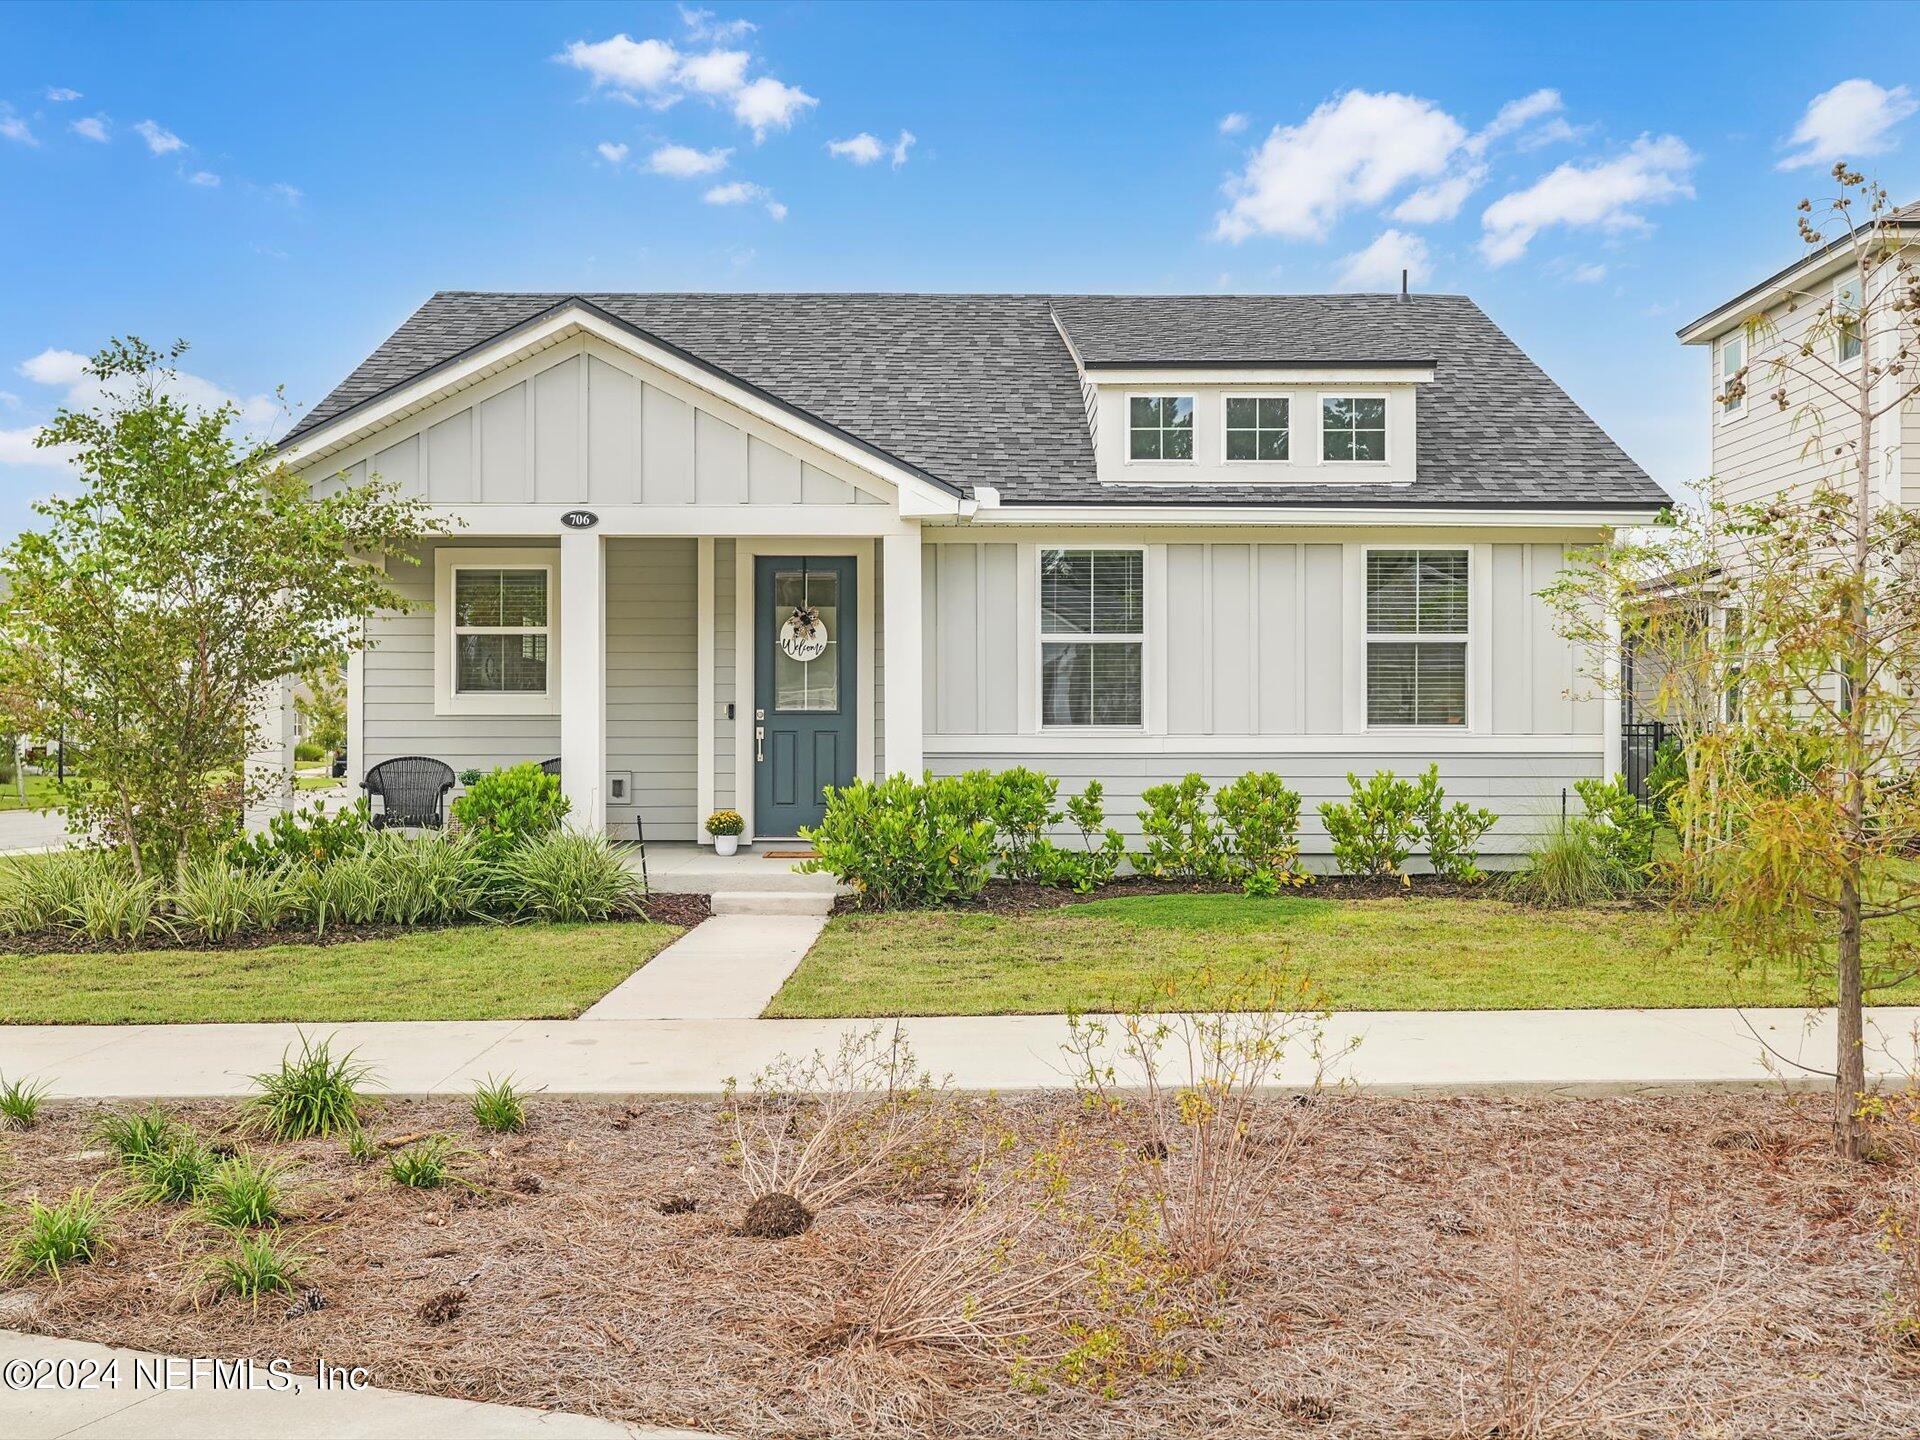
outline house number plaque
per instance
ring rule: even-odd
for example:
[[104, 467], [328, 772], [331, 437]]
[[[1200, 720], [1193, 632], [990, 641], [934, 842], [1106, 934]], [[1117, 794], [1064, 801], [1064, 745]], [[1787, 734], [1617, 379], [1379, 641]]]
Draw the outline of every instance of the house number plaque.
[[596, 513], [586, 510], [572, 510], [564, 513], [560, 518], [562, 525], [568, 528], [579, 530], [590, 529], [597, 525], [599, 518]]

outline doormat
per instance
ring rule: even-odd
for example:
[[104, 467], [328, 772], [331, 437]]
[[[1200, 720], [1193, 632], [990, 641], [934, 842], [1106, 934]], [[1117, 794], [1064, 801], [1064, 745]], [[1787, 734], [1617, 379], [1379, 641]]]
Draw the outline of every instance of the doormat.
[[805, 850], [771, 850], [763, 852], [763, 858], [781, 860], [806, 860], [819, 858], [818, 852], [811, 849]]

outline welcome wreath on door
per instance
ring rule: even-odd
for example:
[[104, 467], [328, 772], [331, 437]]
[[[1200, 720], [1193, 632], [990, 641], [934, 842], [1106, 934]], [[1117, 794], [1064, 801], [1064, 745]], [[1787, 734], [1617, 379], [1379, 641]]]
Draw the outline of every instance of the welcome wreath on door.
[[829, 639], [826, 627], [815, 606], [797, 605], [781, 627], [778, 639], [782, 651], [790, 658], [798, 662], [810, 662], [819, 658], [824, 654]]

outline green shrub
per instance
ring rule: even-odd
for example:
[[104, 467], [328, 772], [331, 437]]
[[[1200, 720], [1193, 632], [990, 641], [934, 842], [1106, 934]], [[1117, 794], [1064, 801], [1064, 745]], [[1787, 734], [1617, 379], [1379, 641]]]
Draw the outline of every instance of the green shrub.
[[1534, 847], [1525, 866], [1502, 880], [1501, 895], [1519, 903], [1551, 907], [1582, 906], [1615, 899], [1637, 888], [1634, 875], [1621, 864], [1591, 822], [1577, 817], [1555, 830]]
[[74, 1189], [66, 1200], [50, 1206], [35, 1198], [28, 1201], [23, 1219], [8, 1245], [6, 1263], [0, 1267], [0, 1279], [45, 1273], [58, 1282], [64, 1268], [91, 1261], [105, 1249], [106, 1224], [111, 1204], [100, 1199], [97, 1185], [89, 1189]]
[[244, 1151], [216, 1163], [204, 1179], [195, 1201], [199, 1217], [218, 1228], [236, 1231], [279, 1224], [283, 1216], [285, 1179], [290, 1167], [285, 1161], [257, 1158]]
[[1207, 803], [1212, 788], [1199, 773], [1188, 773], [1181, 781], [1153, 786], [1142, 793], [1145, 807], [1138, 812], [1146, 847], [1131, 858], [1140, 872], [1157, 877], [1192, 882], [1220, 881], [1228, 878], [1232, 866], [1223, 842], [1224, 829], [1210, 816]]
[[644, 893], [639, 876], [627, 866], [621, 852], [603, 836], [558, 831], [517, 844], [499, 860], [490, 899], [500, 912], [514, 918], [566, 923], [602, 921], [634, 910]]
[[296, 743], [294, 751], [296, 762], [312, 763], [324, 760], [328, 754], [325, 748], [317, 742], [308, 740]]
[[484, 854], [494, 858], [519, 842], [545, 836], [558, 828], [570, 808], [557, 776], [546, 774], [537, 763], [528, 762], [483, 774], [452, 806], [454, 820]]
[[1588, 778], [1575, 781], [1573, 788], [1581, 800], [1595, 839], [1621, 868], [1630, 874], [1644, 876], [1652, 865], [1657, 822], [1651, 809], [1642, 805], [1626, 787], [1623, 778], [1607, 779]]
[[389, 1178], [399, 1185], [416, 1189], [435, 1189], [460, 1179], [457, 1166], [472, 1153], [457, 1146], [446, 1136], [434, 1136], [395, 1152], [389, 1160], [388, 1169]]
[[1249, 895], [1271, 895], [1306, 882], [1297, 864], [1300, 848], [1298, 837], [1301, 797], [1272, 772], [1250, 772], [1218, 790], [1214, 802], [1231, 847], [1231, 864]]
[[1057, 807], [1058, 781], [1050, 776], [1021, 766], [994, 776], [989, 816], [994, 826], [1000, 877], [1014, 881], [1036, 880], [1035, 847], [1047, 841], [1050, 829], [1064, 817]]
[[375, 858], [366, 854], [341, 857], [330, 864], [297, 866], [289, 875], [294, 910], [317, 936], [324, 936], [330, 927], [371, 925], [381, 915], [383, 900], [380, 867]]
[[249, 870], [277, 870], [291, 863], [305, 863], [323, 867], [366, 850], [376, 832], [372, 829], [370, 803], [365, 797], [330, 814], [316, 805], [274, 815], [265, 831], [236, 838], [226, 848], [226, 856], [233, 865]]
[[170, 1149], [179, 1143], [185, 1131], [179, 1122], [167, 1114], [155, 1103], [146, 1111], [115, 1112], [103, 1117], [94, 1124], [92, 1134], [96, 1143], [113, 1152], [121, 1163], [130, 1168], [136, 1168], [146, 1163], [156, 1154]]
[[78, 937], [85, 935], [87, 911], [100, 912], [101, 899], [132, 879], [132, 871], [124, 855], [99, 849], [71, 849], [47, 854], [0, 858], [0, 933], [27, 934], [55, 931]]
[[1418, 783], [1417, 807], [1420, 829], [1434, 874], [1461, 883], [1476, 883], [1485, 877], [1478, 866], [1477, 842], [1498, 819], [1496, 812], [1460, 802], [1447, 806], [1437, 764], [1431, 764]]
[[170, 892], [171, 906], [181, 932], [217, 944], [240, 935], [275, 930], [298, 904], [297, 897], [284, 869], [242, 869], [221, 858], [211, 857], [184, 863]]
[[9, 1082], [0, 1076], [0, 1130], [28, 1130], [37, 1125], [45, 1095], [51, 1086], [46, 1082], [30, 1082], [17, 1078]]
[[95, 944], [132, 946], [155, 935], [171, 931], [163, 915], [163, 894], [159, 880], [151, 875], [136, 876], [129, 866], [115, 858], [82, 871], [69, 931]]
[[995, 858], [994, 831], [980, 775], [918, 780], [898, 774], [879, 782], [857, 781], [848, 787], [827, 789], [825, 813], [819, 828], [801, 830], [820, 857], [802, 864], [805, 871], [830, 873], [854, 889], [862, 903], [882, 908], [932, 905], [973, 898], [985, 887]]
[[310, 1258], [278, 1245], [271, 1237], [240, 1234], [235, 1236], [235, 1250], [231, 1253], [209, 1257], [203, 1272], [203, 1279], [212, 1285], [217, 1294], [230, 1294], [257, 1305], [261, 1297], [274, 1294], [296, 1294]]
[[1090, 780], [1081, 795], [1068, 799], [1065, 813], [1080, 835], [1081, 845], [1078, 850], [1044, 839], [1035, 844], [1030, 855], [1034, 879], [1043, 884], [1088, 893], [1112, 881], [1125, 854], [1125, 839], [1117, 829], [1106, 828], [1103, 785], [1097, 780]]
[[377, 902], [374, 920], [401, 926], [447, 924], [488, 912], [491, 875], [485, 854], [465, 837], [440, 834], [411, 838], [398, 832], [388, 831], [378, 834], [368, 850]]
[[371, 1068], [353, 1060], [351, 1052], [334, 1058], [328, 1040], [314, 1041], [302, 1035], [300, 1054], [284, 1053], [278, 1069], [253, 1076], [260, 1093], [248, 1099], [242, 1121], [244, 1129], [282, 1141], [356, 1131], [369, 1100], [362, 1088]]
[[1412, 782], [1397, 778], [1392, 771], [1380, 771], [1364, 784], [1349, 771], [1350, 802], [1324, 802], [1318, 807], [1342, 874], [1373, 879], [1399, 875], [1420, 831], [1420, 789]]
[[525, 1095], [509, 1077], [495, 1078], [490, 1076], [476, 1088], [471, 1109], [476, 1121], [484, 1130], [500, 1133], [518, 1132], [524, 1129], [526, 1122]]
[[1688, 781], [1685, 747], [1674, 737], [1662, 741], [1649, 768], [1646, 783], [1649, 805], [1658, 824], [1671, 824], [1670, 805], [1677, 796], [1684, 794]]
[[191, 1131], [184, 1129], [169, 1145], [157, 1149], [130, 1167], [133, 1182], [130, 1193], [138, 1201], [149, 1204], [181, 1204], [196, 1201], [213, 1175], [218, 1160]]

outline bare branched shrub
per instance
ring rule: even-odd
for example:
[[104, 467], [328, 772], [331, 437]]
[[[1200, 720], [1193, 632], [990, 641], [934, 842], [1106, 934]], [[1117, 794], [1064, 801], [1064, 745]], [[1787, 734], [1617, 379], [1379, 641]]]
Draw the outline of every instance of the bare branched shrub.
[[1876, 1216], [1877, 1246], [1895, 1262], [1880, 1327], [1905, 1369], [1920, 1369], [1920, 1079], [1910, 1073], [1901, 1090], [1864, 1097], [1859, 1117], [1867, 1126], [1867, 1154], [1882, 1158], [1894, 1173], [1886, 1200]]
[[[1308, 981], [1279, 965], [1256, 963], [1221, 991], [1210, 973], [1197, 976], [1190, 989], [1168, 981], [1147, 1001], [1113, 1018], [1072, 1016], [1065, 1050], [1087, 1101], [1117, 1113], [1142, 1115], [1149, 1137], [1141, 1147], [1153, 1208], [1168, 1255], [1190, 1275], [1204, 1275], [1231, 1261], [1255, 1226], [1322, 1111], [1319, 1105], [1331, 1069], [1353, 1046], [1328, 1051], [1325, 1033], [1326, 1010]], [[1290, 1055], [1302, 1061], [1295, 1104], [1261, 1093], [1286, 1083], [1281, 1070]], [[1206, 994], [1220, 1009], [1198, 1014], [1182, 1006], [1187, 994]]]
[[899, 1024], [888, 1033], [882, 1025], [844, 1033], [833, 1056], [821, 1050], [802, 1058], [782, 1056], [751, 1078], [744, 1091], [728, 1080], [726, 1122], [731, 1128], [734, 1153], [747, 1194], [755, 1199], [774, 1193], [789, 1195], [813, 1212], [917, 1170], [924, 1164], [927, 1146], [937, 1144], [939, 1100], [943, 1090], [918, 1064]]

